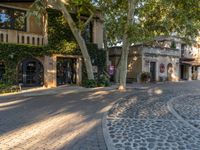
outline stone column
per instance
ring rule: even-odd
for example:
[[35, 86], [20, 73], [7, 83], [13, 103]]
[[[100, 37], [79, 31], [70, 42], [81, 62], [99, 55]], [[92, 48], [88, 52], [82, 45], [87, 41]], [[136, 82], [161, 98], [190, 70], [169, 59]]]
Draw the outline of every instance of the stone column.
[[200, 67], [198, 67], [197, 70], [197, 80], [200, 80]]
[[192, 66], [189, 66], [188, 69], [188, 80], [192, 80]]
[[44, 61], [44, 83], [45, 87], [49, 88], [54, 87], [56, 87], [57, 83], [56, 85], [56, 58], [55, 56], [49, 57], [50, 56], [45, 56]]
[[18, 38], [17, 34], [18, 36], [18, 32], [14, 30], [8, 30], [8, 43], [18, 43], [17, 36]]
[[77, 74], [76, 75], [76, 83], [77, 85], [81, 85], [82, 79], [82, 59], [80, 58], [77, 59], [76, 70]]

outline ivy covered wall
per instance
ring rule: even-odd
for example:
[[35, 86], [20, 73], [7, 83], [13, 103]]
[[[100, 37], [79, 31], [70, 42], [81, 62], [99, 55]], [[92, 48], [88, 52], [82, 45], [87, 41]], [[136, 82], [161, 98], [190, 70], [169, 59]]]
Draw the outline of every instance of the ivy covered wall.
[[44, 46], [40, 46], [24, 45], [16, 44], [4, 43], [0, 43], [0, 61], [4, 63], [5, 65], [5, 74], [4, 76], [5, 82], [12, 83], [16, 83], [17, 81], [17, 77], [16, 79], [17, 73], [17, 64], [24, 59], [28, 58], [37, 57], [41, 57], [45, 55], [49, 55], [51, 54], [48, 48]]
[[[6, 67], [6, 71], [5, 75], [7, 79], [6, 78], [7, 81], [17, 83], [17, 64], [24, 59], [34, 57], [42, 57], [46, 55], [58, 54], [69, 55], [81, 55], [81, 52], [75, 40], [71, 31], [68, 26], [67, 22], [63, 18], [62, 14], [57, 11], [53, 10], [48, 10], [48, 45], [46, 46], [35, 46], [22, 44], [24, 45], [16, 44], [4, 43], [0, 43], [0, 61], [3, 61]], [[99, 72], [102, 72], [105, 68], [106, 57], [105, 52], [104, 50], [98, 48], [96, 44], [88, 43], [87, 45], [89, 53], [91, 57], [92, 63], [98, 67]], [[83, 71], [83, 79], [86, 78], [86, 72], [84, 68]]]
[[[61, 13], [55, 10], [49, 9], [48, 12], [48, 35], [49, 45], [50, 49], [52, 49], [54, 53], [58, 53], [68, 55], [81, 55], [81, 52], [78, 46], [68, 25]], [[102, 49], [98, 49], [98, 48], [97, 44], [89, 43], [87, 43], [88, 52], [89, 52], [92, 61], [92, 65], [98, 66], [98, 72], [100, 73], [105, 69], [106, 63], [106, 54], [104, 50]], [[86, 71], [84, 67], [83, 68], [83, 79], [86, 78]], [[74, 14], [73, 18], [76, 19], [76, 17]]]

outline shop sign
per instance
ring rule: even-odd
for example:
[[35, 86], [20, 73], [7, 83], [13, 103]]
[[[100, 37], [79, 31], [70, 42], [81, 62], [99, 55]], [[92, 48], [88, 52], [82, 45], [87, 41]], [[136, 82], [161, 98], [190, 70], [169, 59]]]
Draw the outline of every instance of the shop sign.
[[109, 74], [110, 75], [114, 75], [114, 66], [113, 65], [109, 65], [109, 70], [108, 68]]
[[164, 73], [165, 71], [165, 66], [162, 62], [160, 65], [160, 73]]

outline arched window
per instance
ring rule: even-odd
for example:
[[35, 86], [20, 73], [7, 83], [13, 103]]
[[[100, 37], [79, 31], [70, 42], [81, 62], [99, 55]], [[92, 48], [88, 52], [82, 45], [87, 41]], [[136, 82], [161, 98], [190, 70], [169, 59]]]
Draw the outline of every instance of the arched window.
[[40, 86], [44, 84], [44, 69], [42, 63], [38, 60], [34, 58], [29, 58], [25, 60], [20, 63], [18, 67], [19, 67], [18, 70], [18, 81], [21, 83], [23, 83], [23, 85], [28, 86]]

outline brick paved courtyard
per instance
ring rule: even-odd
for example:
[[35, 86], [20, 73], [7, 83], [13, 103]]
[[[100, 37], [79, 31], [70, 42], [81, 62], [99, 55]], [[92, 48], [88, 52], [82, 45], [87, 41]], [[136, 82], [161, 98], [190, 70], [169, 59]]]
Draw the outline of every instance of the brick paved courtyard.
[[[107, 150], [102, 131], [102, 118], [108, 107], [119, 98], [129, 94], [129, 96], [121, 100], [109, 111], [104, 129], [107, 133], [106, 142], [110, 142], [114, 149], [144, 149], [195, 149], [199, 150], [200, 140], [199, 126], [200, 114], [199, 109], [200, 81], [193, 81], [191, 82], [170, 83], [162, 84], [152, 84], [149, 89], [134, 89], [129, 84], [128, 93], [120, 93], [114, 90], [99, 90], [87, 92], [64, 94], [66, 93], [35, 96], [17, 96], [13, 98], [0, 98], [0, 149], [17, 149], [21, 150], [26, 149], [44, 149], [55, 150], [59, 149], [68, 150]], [[177, 96], [181, 97], [170, 102], [173, 106], [173, 110], [182, 118], [192, 126], [185, 124], [174, 115], [168, 107], [169, 101]], [[181, 98], [185, 94], [191, 94], [192, 97]]]
[[102, 132], [101, 124], [102, 114], [106, 111], [106, 107], [119, 97], [122, 95], [114, 90], [97, 90], [90, 92], [82, 92], [78, 94], [65, 94], [66, 92], [61, 93], [63, 94], [53, 94], [40, 96], [28, 97], [20, 96], [13, 98], [0, 98], [0, 150], [13, 149], [26, 149], [30, 150], [35, 149], [39, 150], [42, 149], [64, 149], [77, 150], [81, 149], [88, 150], [107, 150], [104, 140]]

